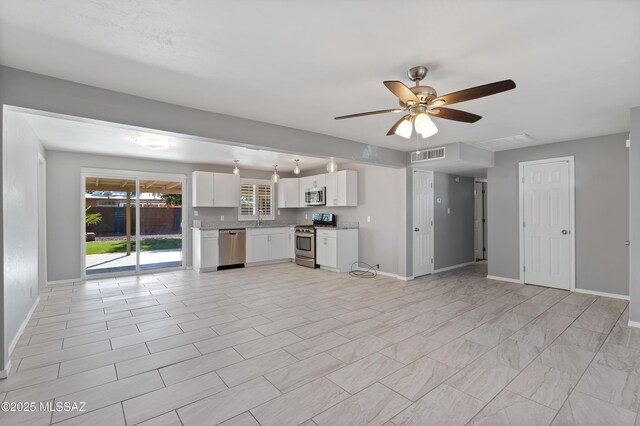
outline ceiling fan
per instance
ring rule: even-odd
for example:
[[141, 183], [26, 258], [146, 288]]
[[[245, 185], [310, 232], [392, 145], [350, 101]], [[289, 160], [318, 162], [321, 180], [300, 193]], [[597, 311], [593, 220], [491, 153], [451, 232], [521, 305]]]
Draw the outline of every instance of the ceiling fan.
[[415, 82], [415, 86], [410, 88], [399, 81], [384, 81], [383, 83], [393, 94], [399, 98], [400, 108], [372, 111], [335, 117], [336, 120], [379, 114], [405, 112], [406, 114], [395, 123], [386, 135], [398, 135], [405, 138], [410, 138], [414, 128], [424, 138], [434, 135], [438, 130], [429, 116], [463, 122], [473, 123], [481, 119], [481, 116], [460, 110], [444, 107], [450, 105], [492, 95], [513, 89], [517, 86], [512, 80], [505, 80], [474, 87], [451, 93], [439, 97], [434, 88], [420, 84], [427, 74], [428, 70], [426, 66], [415, 66], [408, 71], [409, 79]]

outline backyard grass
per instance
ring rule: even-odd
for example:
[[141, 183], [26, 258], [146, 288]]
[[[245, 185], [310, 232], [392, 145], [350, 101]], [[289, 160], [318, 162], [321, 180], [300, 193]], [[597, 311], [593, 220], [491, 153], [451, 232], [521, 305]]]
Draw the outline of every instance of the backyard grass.
[[[114, 241], [94, 241], [86, 243], [86, 255], [113, 253], [126, 253], [126, 240], [116, 240]], [[177, 249], [181, 248], [182, 241], [181, 238], [150, 238], [141, 240], [141, 251], [163, 250], [170, 249]], [[132, 252], [135, 252], [135, 241], [131, 241], [131, 248]]]

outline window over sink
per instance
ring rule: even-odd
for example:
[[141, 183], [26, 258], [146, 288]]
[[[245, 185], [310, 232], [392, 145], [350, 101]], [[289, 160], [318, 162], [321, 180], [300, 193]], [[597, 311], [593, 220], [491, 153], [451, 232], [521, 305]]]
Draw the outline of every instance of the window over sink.
[[274, 187], [273, 183], [269, 180], [242, 179], [241, 184], [241, 195], [239, 213], [239, 220], [258, 220], [258, 218], [266, 220], [274, 220], [274, 205], [273, 201]]

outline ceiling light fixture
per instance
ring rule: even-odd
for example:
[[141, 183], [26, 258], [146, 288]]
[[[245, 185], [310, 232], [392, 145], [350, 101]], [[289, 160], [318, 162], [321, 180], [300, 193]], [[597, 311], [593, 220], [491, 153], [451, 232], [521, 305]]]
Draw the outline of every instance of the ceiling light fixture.
[[421, 134], [422, 137], [425, 138], [432, 136], [438, 132], [438, 130], [436, 126], [427, 114], [421, 111], [414, 119], [414, 124], [416, 132]]
[[176, 146], [176, 144], [169, 140], [156, 137], [143, 136], [141, 137], [136, 137], [132, 138], [133, 143], [151, 150], [164, 150], [169, 149]]
[[299, 159], [296, 159], [294, 160], [296, 164], [294, 168], [293, 172], [295, 175], [299, 175], [301, 172], [301, 170], [299, 166]]
[[272, 181], [275, 183], [279, 182], [280, 178], [280, 177], [277, 172], [277, 165], [273, 165], [274, 169], [273, 173], [271, 177]]
[[334, 159], [332, 158], [331, 158], [326, 167], [327, 172], [332, 173], [337, 172], [338, 170], [338, 165]]
[[235, 166], [233, 170], [233, 174], [238, 175], [240, 174], [240, 171], [238, 167], [239, 160], [233, 160], [235, 164]]

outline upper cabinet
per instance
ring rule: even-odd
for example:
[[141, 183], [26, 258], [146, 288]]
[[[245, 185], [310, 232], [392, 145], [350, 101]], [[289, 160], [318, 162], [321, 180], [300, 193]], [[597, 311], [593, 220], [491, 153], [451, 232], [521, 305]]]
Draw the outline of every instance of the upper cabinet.
[[208, 172], [196, 171], [192, 173], [192, 207], [238, 207], [240, 202], [240, 193], [241, 189], [240, 176], [234, 174], [214, 173]]
[[298, 178], [282, 178], [277, 184], [277, 204], [278, 208], [294, 208], [300, 207], [299, 180]]
[[358, 206], [358, 196], [357, 171], [346, 170], [325, 174], [326, 188], [325, 198], [326, 202], [326, 206]]

